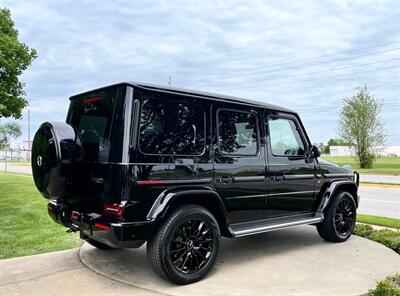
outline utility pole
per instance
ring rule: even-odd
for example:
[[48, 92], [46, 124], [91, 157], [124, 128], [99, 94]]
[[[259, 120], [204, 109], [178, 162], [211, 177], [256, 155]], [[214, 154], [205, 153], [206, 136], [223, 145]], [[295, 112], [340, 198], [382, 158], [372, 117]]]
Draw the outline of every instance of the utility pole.
[[28, 109], [28, 119], [27, 117], [28, 121], [28, 140], [23, 142], [27, 142], [28, 148], [27, 158], [30, 159], [31, 157], [31, 148], [32, 146], [30, 134], [31, 128], [31, 116], [30, 109]]
[[31, 142], [30, 131], [31, 123], [30, 125], [31, 119], [31, 115], [29, 107], [28, 110], [28, 149], [30, 152], [31, 148]]
[[168, 85], [171, 86], [171, 76], [169, 76]]

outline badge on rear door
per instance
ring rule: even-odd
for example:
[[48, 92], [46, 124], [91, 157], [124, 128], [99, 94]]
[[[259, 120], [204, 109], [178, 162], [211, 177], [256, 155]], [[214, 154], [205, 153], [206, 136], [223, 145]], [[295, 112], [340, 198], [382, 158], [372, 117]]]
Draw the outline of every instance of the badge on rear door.
[[42, 165], [42, 157], [39, 155], [37, 158], [37, 164], [40, 168]]

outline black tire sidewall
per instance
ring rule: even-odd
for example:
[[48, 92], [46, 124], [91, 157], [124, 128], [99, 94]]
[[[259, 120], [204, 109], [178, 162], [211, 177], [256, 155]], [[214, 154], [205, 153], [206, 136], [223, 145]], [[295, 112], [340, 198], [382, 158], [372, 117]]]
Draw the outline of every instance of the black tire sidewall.
[[[173, 221], [169, 224], [164, 241], [164, 245], [162, 249], [162, 258], [166, 271], [166, 276], [170, 279], [180, 284], [184, 284], [194, 282], [199, 280], [206, 276], [209, 271], [213, 266], [218, 254], [220, 233], [217, 221], [215, 219], [209, 211], [199, 206], [191, 206], [189, 207], [185, 207], [178, 209], [176, 215], [172, 215]], [[168, 253], [173, 235], [179, 226], [189, 220], [196, 218], [204, 220], [211, 232], [213, 239], [213, 251], [206, 265], [196, 272], [186, 274], [179, 271], [174, 266]]]
[[[338, 241], [344, 241], [348, 239], [351, 235], [354, 229], [356, 221], [356, 205], [353, 197], [350, 193], [345, 191], [340, 191], [336, 196], [331, 205], [331, 207], [329, 207], [329, 212], [326, 218], [328, 219], [328, 223], [329, 223]], [[351, 231], [345, 236], [340, 235], [337, 231], [336, 229], [335, 222], [335, 216], [336, 210], [340, 202], [345, 199], [348, 199], [352, 204], [354, 211], [354, 219], [353, 219]]]

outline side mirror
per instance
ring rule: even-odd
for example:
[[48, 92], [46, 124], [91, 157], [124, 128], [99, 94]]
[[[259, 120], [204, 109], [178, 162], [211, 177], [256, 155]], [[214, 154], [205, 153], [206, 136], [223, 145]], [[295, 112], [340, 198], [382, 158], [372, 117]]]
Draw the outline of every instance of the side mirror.
[[319, 149], [315, 145], [311, 145], [309, 149], [309, 153], [308, 158], [317, 158], [321, 156], [321, 153]]

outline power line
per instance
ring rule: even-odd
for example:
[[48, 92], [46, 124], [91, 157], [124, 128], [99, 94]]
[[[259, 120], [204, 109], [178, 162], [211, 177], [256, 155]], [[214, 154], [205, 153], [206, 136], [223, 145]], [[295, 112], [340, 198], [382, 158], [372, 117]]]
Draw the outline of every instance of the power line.
[[[399, 44], [400, 42], [400, 41], [394, 41], [390, 42], [377, 44], [371, 46], [365, 47], [356, 48], [349, 50], [342, 51], [331, 54], [322, 55], [303, 59], [299, 59], [293, 60], [287, 62], [275, 64], [270, 64], [265, 66], [273, 66], [287, 64], [295, 63], [305, 61], [314, 60], [344, 54], [361, 51], [362, 52], [369, 49], [374, 48], [388, 46], [386, 45]], [[236, 51], [239, 53], [243, 53], [241, 54], [256, 52], [260, 51], [260, 49], [255, 49], [257, 50], [253, 50], [247, 51], [249, 50], [241, 51]], [[229, 54], [235, 50], [228, 51], [230, 50], [225, 50], [223, 53], [225, 56]], [[242, 58], [237, 58], [240, 59]]]
[[[234, 75], [230, 74], [224, 75], [216, 75], [212, 78], [225, 77], [229, 78], [234, 77], [244, 77], [257, 75], [267, 73], [292, 70], [292, 69], [296, 69], [319, 65], [333, 63], [340, 61], [344, 61], [356, 58], [353, 56], [349, 56], [341, 58], [314, 63], [303, 65], [296, 65], [291, 67], [287, 67], [283, 69], [276, 69], [265, 71], [253, 71], [247, 72], [243, 74]], [[250, 70], [261, 69], [280, 66], [287, 65], [304, 61], [314, 60], [318, 58], [311, 58], [309, 59], [305, 59], [289, 62], [259, 66], [251, 68]], [[399, 50], [400, 46], [395, 48], [387, 49], [378, 51], [370, 52], [364, 54], [360, 54], [354, 56], [359, 57], [366, 55], [387, 52]], [[326, 55], [329, 56], [338, 55], [337, 53], [332, 55]], [[243, 71], [247, 71], [247, 69]]]
[[[336, 68], [328, 70], [324, 70], [320, 71], [312, 72], [301, 73], [293, 75], [289, 75], [289, 77], [293, 77], [306, 76], [324, 73], [328, 73], [336, 71], [341, 70], [351, 69], [365, 66], [383, 63], [396, 61], [400, 61], [399, 57], [396, 59], [391, 59], [383, 60], [367, 63], [357, 65], [353, 66], [348, 66]], [[241, 82], [237, 82], [231, 81], [233, 82], [224, 82], [220, 83], [224, 86], [227, 85], [233, 85], [231, 84], [238, 85], [246, 84], [249, 83], [245, 81]], [[273, 71], [263, 72], [266, 73], [270, 73], [274, 72], [285, 71], [286, 70], [276, 70], [278, 71]], [[256, 80], [252, 80], [251, 82], [256, 82], [262, 80], [261, 78]]]
[[400, 69], [400, 66], [394, 66], [375, 69], [373, 69], [364, 71], [360, 71], [356, 73], [342, 74], [338, 74], [334, 76], [328, 76], [309, 79], [306, 79], [294, 81], [289, 81], [280, 83], [270, 84], [269, 84], [267, 79], [264, 85], [249, 86], [242, 87], [239, 89], [250, 89], [261, 88], [265, 86], [267, 87], [285, 85], [296, 84], [302, 82], [316, 81], [319, 80], [337, 78], [361, 74], [366, 73], [384, 71], [382, 70], [396, 69], [396, 68]]

